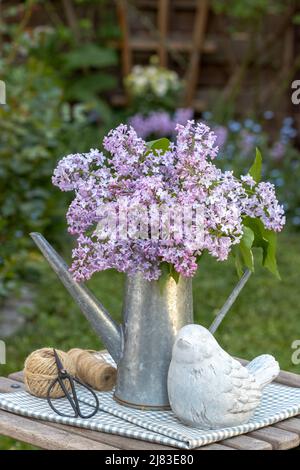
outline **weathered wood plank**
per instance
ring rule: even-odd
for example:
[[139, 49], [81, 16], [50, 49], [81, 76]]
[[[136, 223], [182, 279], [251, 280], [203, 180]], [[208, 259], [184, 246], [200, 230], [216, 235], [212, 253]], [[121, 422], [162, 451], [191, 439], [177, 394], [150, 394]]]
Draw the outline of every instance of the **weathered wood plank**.
[[286, 420], [275, 424], [274, 426], [281, 429], [288, 431], [293, 432], [299, 435], [300, 435], [300, 419], [298, 418], [290, 418]]
[[0, 434], [19, 440], [44, 449], [53, 450], [118, 450], [118, 449], [108, 445], [87, 439], [84, 437], [49, 426], [39, 421], [32, 420], [27, 418], [0, 410]]
[[0, 377], [0, 392], [5, 393], [9, 393], [20, 390], [24, 389], [25, 387], [23, 383], [3, 377]]
[[197, 4], [197, 8], [193, 34], [193, 40], [192, 42], [193, 46], [190, 54], [189, 63], [185, 78], [186, 82], [185, 97], [185, 106], [191, 106], [195, 95], [195, 90], [196, 90], [199, 71], [201, 60], [203, 43], [204, 43], [206, 29], [208, 17], [209, 9], [209, 0], [198, 0]]
[[300, 375], [295, 374], [290, 372], [285, 371], [281, 371], [275, 382], [292, 387], [300, 388]]
[[122, 69], [123, 77], [127, 76], [130, 73], [132, 65], [132, 52], [130, 46], [130, 34], [127, 15], [128, 13], [128, 7], [127, 0], [117, 0], [116, 4], [118, 17], [119, 25], [122, 35]]
[[196, 450], [236, 450], [235, 448], [226, 446], [221, 444], [215, 443], [217, 444], [210, 444], [202, 447]]
[[55, 423], [47, 423], [52, 427], [63, 430], [98, 442], [125, 450], [174, 450], [174, 447], [166, 446], [144, 441], [138, 439], [128, 438], [121, 436], [95, 431], [88, 430], [71, 426], [63, 425]]
[[169, 16], [170, 9], [169, 0], [159, 0], [158, 11], [158, 22], [159, 40], [159, 44], [158, 53], [159, 57], [160, 65], [167, 68], [168, 63], [166, 42], [168, 30]]
[[23, 370], [21, 371], [12, 373], [8, 375], [8, 378], [15, 381], [20, 382], [24, 382], [24, 372]]
[[252, 432], [248, 434], [248, 436], [263, 440], [271, 444], [274, 450], [284, 450], [293, 448], [299, 446], [300, 442], [300, 437], [295, 433], [294, 433], [270, 426], [270, 427], [263, 428]]
[[[156, 51], [159, 46], [159, 40], [155, 38], [143, 35], [133, 37], [129, 39], [129, 44], [132, 50], [137, 51], [143, 51], [147, 52]], [[180, 37], [171, 37], [165, 39], [165, 46], [167, 51], [176, 52], [191, 52], [193, 46], [190, 38]], [[204, 54], [212, 54], [216, 52], [217, 48], [216, 40], [211, 39], [206, 39], [203, 43], [202, 50]], [[119, 48], [123, 45], [118, 42], [114, 42], [115, 46]]]
[[272, 450], [272, 446], [269, 442], [251, 437], [247, 435], [241, 435], [231, 438], [227, 439], [223, 441], [220, 441], [220, 444], [222, 444], [230, 446], [238, 450]]

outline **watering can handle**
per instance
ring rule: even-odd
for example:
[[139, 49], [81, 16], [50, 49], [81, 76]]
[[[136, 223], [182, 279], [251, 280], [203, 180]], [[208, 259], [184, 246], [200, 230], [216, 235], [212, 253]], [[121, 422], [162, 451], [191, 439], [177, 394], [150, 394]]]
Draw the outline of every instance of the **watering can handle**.
[[209, 331], [213, 334], [214, 334], [222, 322], [235, 301], [243, 288], [249, 279], [252, 273], [249, 269], [246, 269], [243, 275], [220, 310], [209, 328]]

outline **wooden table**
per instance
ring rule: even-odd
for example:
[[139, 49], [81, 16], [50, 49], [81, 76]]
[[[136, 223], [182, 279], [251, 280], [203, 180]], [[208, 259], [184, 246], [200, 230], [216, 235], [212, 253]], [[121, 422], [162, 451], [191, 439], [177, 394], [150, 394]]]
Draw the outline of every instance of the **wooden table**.
[[[179, 450], [174, 448], [138, 440], [95, 431], [86, 430], [70, 426], [47, 422], [24, 417], [0, 410], [0, 434], [22, 441], [43, 449], [62, 450], [105, 450], [109, 451], [122, 450]], [[235, 437], [199, 448], [198, 450], [282, 450], [294, 448], [300, 446], [300, 416], [291, 418], [268, 427], [243, 435]], [[24, 388], [23, 372], [11, 373], [8, 378], [0, 377], [0, 392], [10, 393]], [[282, 371], [276, 381], [282, 384], [300, 388], [300, 375]]]

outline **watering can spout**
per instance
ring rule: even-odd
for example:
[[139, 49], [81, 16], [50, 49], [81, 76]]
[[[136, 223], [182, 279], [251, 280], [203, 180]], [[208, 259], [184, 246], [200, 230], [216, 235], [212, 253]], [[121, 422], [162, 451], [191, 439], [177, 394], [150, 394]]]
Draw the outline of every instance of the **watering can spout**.
[[122, 330], [121, 326], [117, 325], [102, 305], [88, 289], [82, 284], [75, 281], [70, 273], [67, 265], [64, 261], [47, 241], [40, 233], [31, 233], [30, 235], [66, 288], [77, 303], [85, 316], [95, 331], [100, 337], [114, 360], [118, 363], [122, 354]]

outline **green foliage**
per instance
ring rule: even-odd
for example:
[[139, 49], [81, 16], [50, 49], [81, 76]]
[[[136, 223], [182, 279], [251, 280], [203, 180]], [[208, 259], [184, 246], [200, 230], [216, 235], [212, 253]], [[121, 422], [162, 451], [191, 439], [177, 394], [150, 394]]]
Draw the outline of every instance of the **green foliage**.
[[101, 68], [116, 65], [117, 59], [116, 51], [112, 49], [100, 47], [95, 44], [87, 43], [71, 51], [64, 54], [63, 58], [65, 62], [65, 68], [72, 71], [80, 69], [91, 68]]
[[159, 139], [147, 142], [147, 145], [151, 150], [152, 151], [158, 150], [163, 152], [164, 153], [168, 150], [170, 146], [170, 142], [169, 139], [165, 138], [161, 138]]
[[[102, 111], [105, 101], [100, 96], [104, 93], [111, 90], [117, 86], [117, 81], [114, 76], [103, 71], [103, 69], [117, 65], [117, 56], [115, 50], [103, 47], [88, 43], [68, 52], [63, 55], [63, 59], [64, 66], [62, 70], [62, 75], [66, 85], [66, 98], [71, 101], [88, 102], [92, 102], [95, 108], [101, 109], [102, 105]], [[110, 112], [106, 106], [106, 113], [101, 113], [105, 120], [111, 120]], [[79, 74], [84, 71], [81, 75]]]
[[235, 258], [236, 268], [239, 276], [241, 277], [246, 267], [253, 272], [255, 264], [254, 259], [253, 248], [258, 248], [262, 250], [263, 255], [261, 259], [262, 266], [263, 266], [267, 269], [279, 279], [281, 279], [278, 269], [277, 262], [277, 257], [276, 253], [277, 249], [277, 236], [275, 232], [265, 229], [263, 224], [258, 218], [254, 219], [247, 217], [243, 220], [244, 228], [244, 234], [242, 239], [238, 246], [235, 247], [233, 254]]
[[[113, 116], [105, 95], [117, 84], [110, 70], [117, 62], [116, 52], [106, 44], [112, 36], [116, 36], [116, 28], [109, 28], [113, 23], [111, 9], [105, 10], [110, 4], [105, 0], [101, 0], [101, 12], [109, 18], [105, 23], [108, 29], [95, 32], [93, 23], [78, 19], [78, 33], [81, 39], [79, 44], [70, 26], [64, 24], [65, 16], [57, 17], [58, 12], [54, 15], [56, 19], [52, 25], [53, 7], [50, 1], [40, 2], [29, 0], [17, 5], [3, 7], [2, 12], [5, 21], [1, 24], [0, 33], [3, 44], [0, 55], [0, 78], [6, 82], [7, 92], [7, 105], [0, 108], [0, 261], [0, 297], [7, 294], [18, 286], [19, 278], [23, 282], [36, 276], [38, 265], [34, 262], [33, 245], [29, 236], [29, 231], [42, 231], [51, 241], [61, 244], [66, 236], [65, 212], [67, 205], [66, 198], [51, 184], [51, 176], [59, 158], [66, 153], [84, 151], [99, 144], [105, 126], [112, 127]], [[27, 27], [37, 2], [37, 8], [50, 12], [50, 25], [39, 27]], [[99, 2], [83, 1], [81, 5], [90, 8], [99, 8]]]
[[254, 259], [252, 249], [253, 244], [254, 240], [254, 233], [250, 227], [244, 226], [244, 231], [242, 239], [238, 247], [235, 247], [234, 253], [237, 271], [240, 277], [243, 275], [245, 267], [254, 272]]
[[262, 158], [260, 150], [257, 147], [256, 150], [256, 155], [255, 160], [249, 171], [249, 173], [256, 182], [257, 183], [259, 183], [261, 179], [262, 171]]
[[101, 72], [103, 73], [92, 72], [88, 75], [83, 77], [79, 80], [70, 83], [66, 90], [66, 97], [80, 102], [81, 101], [85, 102], [93, 100], [95, 96], [99, 94], [110, 90], [116, 86], [117, 82], [116, 78], [107, 73]]
[[[261, 248], [263, 253], [262, 261], [262, 265], [272, 273], [280, 280], [280, 277], [277, 265], [276, 253], [277, 241], [277, 235], [274, 231], [267, 230], [262, 222], [259, 218], [255, 218], [245, 217], [243, 221], [244, 231], [243, 236], [239, 244], [233, 251], [235, 258], [237, 271], [239, 276], [242, 276], [245, 267], [254, 272], [254, 263], [253, 248]], [[261, 179], [262, 167], [262, 157], [260, 152], [256, 147], [256, 155], [255, 160], [249, 171], [249, 173], [256, 182], [259, 183]]]
[[275, 232], [266, 229], [260, 219], [252, 219], [248, 217], [244, 220], [244, 225], [249, 228], [250, 228], [254, 235], [253, 246], [257, 248], [261, 248], [263, 253], [262, 264], [265, 267], [279, 279], [280, 279], [280, 275], [278, 270], [276, 257], [277, 241], [277, 237]]
[[1, 256], [2, 264], [0, 274], [0, 295], [5, 293], [7, 287], [13, 287], [16, 280], [15, 270], [19, 271], [24, 274], [25, 267], [31, 245], [28, 233], [33, 230], [45, 231], [51, 237], [58, 237], [63, 224], [62, 209], [65, 202], [63, 198], [57, 199], [51, 185], [51, 177], [57, 158], [62, 150], [62, 138], [66, 124], [62, 122], [60, 110], [62, 98], [62, 92], [50, 69], [34, 59], [30, 59], [25, 66], [12, 67], [4, 76], [7, 87], [7, 106], [0, 108], [0, 184], [1, 188], [0, 199]]
[[287, 1], [285, 6], [281, 0], [226, 0], [228, 1], [220, 0], [213, 0], [213, 7], [216, 13], [223, 14], [227, 14], [227, 15], [237, 19], [254, 21], [259, 18], [270, 13], [279, 13], [290, 5]]
[[[116, 20], [109, 0], [101, 0], [97, 2], [86, 0], [80, 2], [80, 10], [77, 2], [71, 2], [73, 20], [66, 24], [65, 22], [68, 16], [63, 9], [55, 11], [51, 1], [39, 2], [40, 12], [44, 9], [48, 15], [48, 25], [30, 28], [30, 33], [25, 28], [17, 32], [15, 23], [16, 19], [16, 11], [8, 8], [4, 9], [4, 17], [8, 17], [11, 21], [4, 28], [4, 32], [10, 39], [18, 53], [22, 48], [28, 57], [34, 58], [55, 70], [55, 74], [64, 92], [64, 98], [72, 103], [80, 103], [95, 111], [94, 114], [101, 123], [108, 127], [112, 127], [113, 117], [108, 102], [109, 93], [118, 86], [114, 67], [119, 63], [116, 51], [111, 45], [111, 41], [117, 38], [119, 33], [116, 27]], [[90, 18], [95, 15], [99, 15], [99, 6], [101, 10], [101, 22], [105, 24], [104, 28], [98, 28]], [[24, 18], [31, 11], [32, 2], [28, 1], [21, 10]]]
[[300, 25], [300, 15], [299, 13], [295, 15], [294, 15], [293, 19], [293, 23], [296, 25]]

